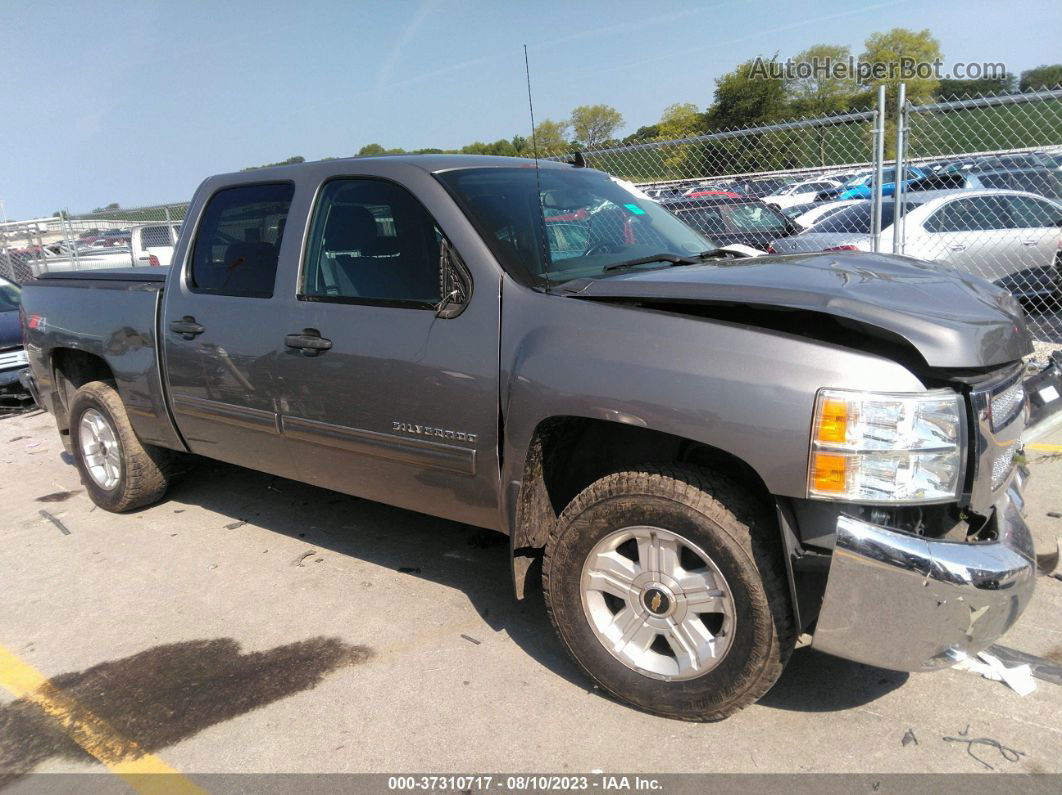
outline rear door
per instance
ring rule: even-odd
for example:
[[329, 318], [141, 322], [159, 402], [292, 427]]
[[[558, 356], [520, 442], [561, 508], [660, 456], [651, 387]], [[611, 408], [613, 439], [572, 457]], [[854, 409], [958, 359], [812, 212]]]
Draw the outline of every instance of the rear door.
[[344, 177], [326, 181], [319, 189], [306, 244], [297, 298], [288, 312], [286, 329], [271, 326], [272, 342], [287, 346], [275, 359], [283, 430], [303, 479], [331, 489], [480, 526], [496, 526], [498, 491], [498, 399], [499, 283], [488, 278], [473, 279], [470, 299], [455, 317], [439, 316], [441, 244], [448, 238], [431, 209], [398, 182], [371, 177]]
[[1007, 207], [1001, 197], [993, 195], [956, 198], [949, 201], [928, 217], [924, 223], [924, 250], [918, 254], [928, 259], [943, 261], [992, 281], [1005, 283], [1010, 275], [1022, 269], [1023, 255], [1016, 231], [1012, 228]]
[[284, 231], [295, 188], [289, 181], [223, 187], [212, 194], [200, 214], [194, 238], [177, 267], [181, 271], [167, 283], [161, 331], [170, 401], [177, 425], [192, 452], [288, 477], [297, 477], [297, 469], [281, 443], [275, 375], [276, 361], [283, 352], [284, 309], [291, 300], [277, 285], [294, 283], [299, 241], [285, 237]]

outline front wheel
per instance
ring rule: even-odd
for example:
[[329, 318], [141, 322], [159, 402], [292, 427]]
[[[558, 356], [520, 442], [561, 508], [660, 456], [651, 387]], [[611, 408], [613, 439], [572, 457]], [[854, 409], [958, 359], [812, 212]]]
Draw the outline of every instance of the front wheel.
[[651, 713], [687, 720], [720, 720], [757, 700], [774, 684], [791, 652], [795, 636], [778, 533], [768, 509], [740, 486], [699, 469], [678, 467], [620, 472], [593, 482], [564, 509], [545, 552], [543, 576], [547, 605], [555, 627], [572, 655], [596, 683], [617, 697]]
[[161, 499], [168, 486], [167, 466], [172, 453], [166, 449], [141, 443], [130, 424], [120, 397], [112, 385], [101, 380], [84, 384], [75, 392], [70, 404], [69, 425], [76, 464], [89, 496], [99, 506], [112, 512], [123, 512], [148, 505]]

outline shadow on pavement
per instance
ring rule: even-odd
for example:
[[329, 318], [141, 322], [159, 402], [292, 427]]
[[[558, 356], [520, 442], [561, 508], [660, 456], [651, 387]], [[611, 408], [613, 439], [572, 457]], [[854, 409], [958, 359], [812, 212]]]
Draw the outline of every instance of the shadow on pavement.
[[[476, 611], [494, 632], [503, 630], [529, 655], [552, 672], [589, 691], [592, 684], [566, 653], [549, 622], [540, 591], [519, 602], [512, 593], [508, 539], [499, 534], [220, 463], [203, 461], [171, 490], [171, 499], [197, 505], [240, 521], [248, 521], [274, 532], [301, 539], [316, 550], [327, 549], [463, 591]], [[907, 675], [864, 666], [803, 649], [796, 652], [776, 687], [760, 702], [773, 708], [801, 711], [833, 711], [867, 703], [903, 684]], [[241, 532], [235, 521], [218, 532]]]
[[823, 654], [809, 647], [796, 649], [777, 684], [757, 703], [767, 707], [800, 712], [826, 712], [843, 710], [867, 704], [900, 687], [908, 680], [910, 674], [882, 669]]
[[25, 774], [51, 757], [89, 761], [84, 745], [91, 747], [95, 756], [109, 762], [133, 759], [179, 742], [204, 729], [296, 693], [314, 688], [327, 674], [342, 667], [363, 663], [373, 656], [372, 648], [348, 645], [335, 638], [317, 637], [259, 652], [241, 653], [239, 644], [231, 639], [198, 640], [157, 646], [123, 659], [100, 663], [81, 672], [66, 673], [51, 679], [33, 694], [0, 707], [0, 787]]

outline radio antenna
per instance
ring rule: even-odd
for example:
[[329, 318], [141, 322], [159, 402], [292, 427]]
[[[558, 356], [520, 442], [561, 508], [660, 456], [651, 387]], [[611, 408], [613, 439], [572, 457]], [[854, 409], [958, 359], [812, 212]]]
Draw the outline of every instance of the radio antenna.
[[540, 171], [537, 146], [537, 138], [535, 126], [527, 44], [523, 45], [525, 64], [525, 72], [527, 87], [532, 137], [533, 154], [535, 166], [536, 190], [540, 211], [543, 217], [542, 259], [544, 270], [546, 293], [550, 290], [548, 271], [550, 260], [546, 242], [544, 212], [542, 206], [542, 198], [540, 178]]

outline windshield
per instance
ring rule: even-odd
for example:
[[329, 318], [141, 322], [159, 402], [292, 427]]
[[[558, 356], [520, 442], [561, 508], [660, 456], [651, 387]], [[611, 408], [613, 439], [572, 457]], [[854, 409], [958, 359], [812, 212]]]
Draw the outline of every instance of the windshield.
[[[525, 167], [466, 169], [445, 172], [435, 175], [450, 190], [504, 267], [534, 284], [557, 283], [573, 279], [602, 277], [610, 265], [660, 254], [688, 257], [717, 248], [710, 239], [686, 225], [658, 204], [638, 197], [602, 173], [588, 170]], [[668, 266], [667, 262], [651, 262], [634, 267], [649, 268]]]

